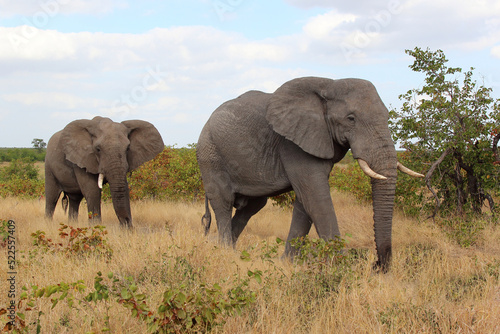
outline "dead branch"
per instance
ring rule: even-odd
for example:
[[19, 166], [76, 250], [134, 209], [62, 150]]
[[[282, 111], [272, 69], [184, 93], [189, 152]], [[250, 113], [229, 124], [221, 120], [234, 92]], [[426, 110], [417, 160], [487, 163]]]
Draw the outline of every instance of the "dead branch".
[[436, 161], [432, 164], [425, 177], [425, 181], [428, 188], [433, 195], [435, 199], [436, 204], [435, 209], [432, 215], [427, 218], [427, 219], [431, 218], [434, 220], [435, 217], [441, 204], [439, 199], [436, 193], [433, 189], [431, 185], [430, 181], [435, 170], [448, 154], [450, 154], [451, 150], [450, 148], [447, 148]]

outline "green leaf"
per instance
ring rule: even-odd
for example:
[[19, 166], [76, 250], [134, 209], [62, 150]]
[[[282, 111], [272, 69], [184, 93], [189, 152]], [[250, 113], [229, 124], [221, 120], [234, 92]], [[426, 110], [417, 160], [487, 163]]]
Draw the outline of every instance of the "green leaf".
[[121, 298], [125, 299], [126, 300], [130, 300], [128, 299], [132, 298], [132, 294], [125, 288], [123, 288], [120, 293]]
[[179, 311], [178, 309], [177, 315], [179, 319], [184, 319], [182, 320], [186, 319], [186, 315], [187, 316], [185, 311], [181, 309]]
[[186, 295], [181, 292], [179, 292], [176, 297], [175, 300], [175, 301], [180, 304], [178, 305], [183, 305], [185, 302], [187, 297], [186, 296]]
[[250, 261], [251, 259], [251, 257], [249, 253], [245, 250], [244, 249], [241, 253], [240, 258], [241, 260], [246, 261]]
[[38, 298], [43, 296], [45, 292], [45, 288], [43, 288], [38, 290], [37, 290], [35, 294], [35, 297], [39, 297]]
[[59, 300], [58, 299], [54, 299], [53, 301], [52, 299], [52, 305], [51, 309], [53, 309], [57, 304]]

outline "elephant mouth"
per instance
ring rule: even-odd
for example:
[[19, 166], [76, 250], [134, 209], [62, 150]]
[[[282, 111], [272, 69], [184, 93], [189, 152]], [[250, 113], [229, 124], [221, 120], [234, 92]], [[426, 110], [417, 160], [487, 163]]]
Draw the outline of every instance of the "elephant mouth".
[[[370, 177], [374, 179], [385, 180], [387, 179], [387, 177], [376, 172], [371, 169], [366, 161], [362, 159], [358, 158], [357, 160], [360, 167], [365, 174]], [[414, 177], [424, 177], [424, 175], [416, 172], [408, 168], [403, 165], [398, 161], [397, 164], [397, 169], [401, 171], [402, 172]]]

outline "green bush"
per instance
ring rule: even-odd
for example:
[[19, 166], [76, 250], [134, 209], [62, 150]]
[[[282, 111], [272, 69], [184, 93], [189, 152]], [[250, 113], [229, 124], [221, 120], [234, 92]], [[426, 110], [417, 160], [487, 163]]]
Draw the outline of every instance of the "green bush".
[[27, 159], [30, 161], [45, 161], [46, 149], [22, 148], [0, 148], [0, 162], [10, 162], [14, 160], [23, 159]]
[[12, 196], [24, 198], [39, 198], [44, 195], [44, 181], [40, 179], [38, 175], [39, 171], [32, 161], [27, 158], [14, 160], [10, 164], [4, 167], [0, 168], [0, 197], [5, 197]]
[[351, 193], [360, 201], [371, 201], [371, 187], [370, 178], [366, 176], [356, 162], [341, 166], [335, 166], [333, 167], [329, 181], [331, 187], [340, 191]]
[[154, 159], [144, 164], [129, 176], [130, 195], [131, 199], [142, 199], [146, 198], [162, 200], [168, 199], [179, 200], [188, 200], [192, 201], [202, 199], [204, 196], [200, 173], [196, 158], [196, 149], [194, 143], [185, 148], [177, 148], [168, 146]]
[[9, 181], [13, 179], [30, 180], [37, 179], [39, 170], [34, 165], [34, 163], [27, 158], [17, 159], [12, 161], [9, 165], [0, 169], [0, 180], [5, 181]]

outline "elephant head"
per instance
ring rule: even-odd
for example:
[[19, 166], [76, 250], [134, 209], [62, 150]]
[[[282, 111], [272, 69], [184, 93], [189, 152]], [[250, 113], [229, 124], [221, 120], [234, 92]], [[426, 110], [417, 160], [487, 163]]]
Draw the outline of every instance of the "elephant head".
[[[372, 178], [372, 192], [375, 238], [379, 265], [386, 271], [391, 255], [391, 235], [397, 168], [404, 169], [398, 162], [395, 148], [388, 126], [388, 112], [373, 85], [368, 81], [357, 79], [348, 79], [334, 80], [323, 78], [308, 77], [291, 80], [279, 88], [272, 96], [267, 109], [266, 118], [276, 132], [293, 142], [306, 152], [321, 159], [333, 159], [335, 163], [350, 149], [365, 173]], [[405, 169], [404, 171], [415, 176], [424, 176]]]
[[129, 190], [127, 180], [127, 173], [137, 168], [145, 162], [152, 159], [163, 150], [164, 146], [161, 136], [155, 127], [148, 122], [139, 120], [130, 120], [117, 123], [108, 118], [96, 117], [91, 120], [82, 119], [71, 122], [63, 130], [61, 135], [62, 149], [67, 160], [91, 174], [98, 174], [98, 185], [101, 189], [103, 181], [109, 183], [114, 208], [121, 225], [132, 226], [132, 221], [130, 207]]

